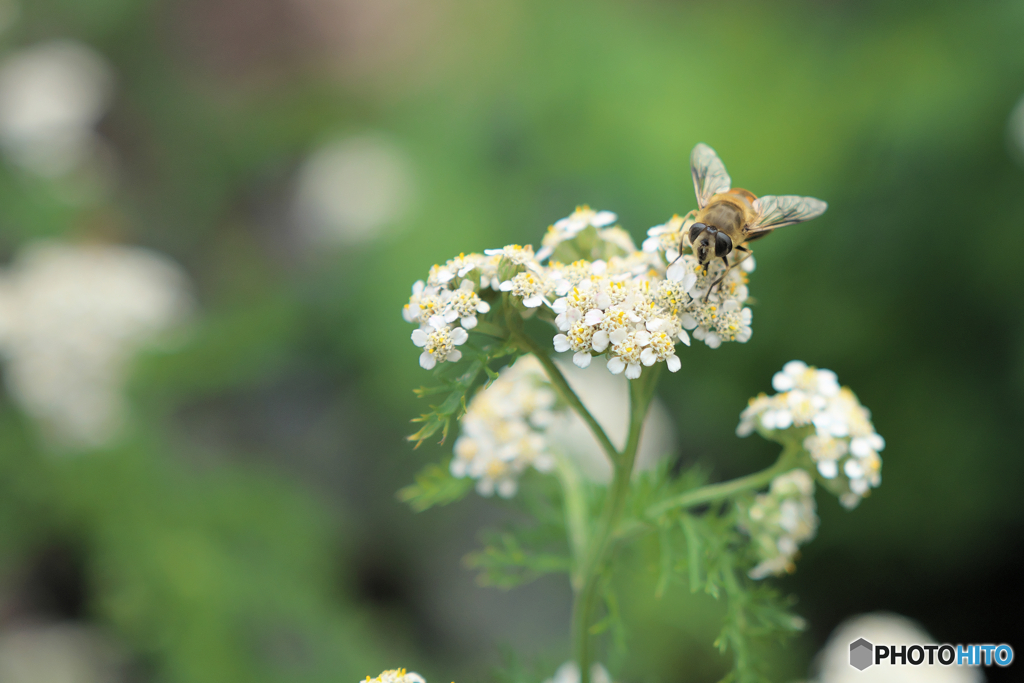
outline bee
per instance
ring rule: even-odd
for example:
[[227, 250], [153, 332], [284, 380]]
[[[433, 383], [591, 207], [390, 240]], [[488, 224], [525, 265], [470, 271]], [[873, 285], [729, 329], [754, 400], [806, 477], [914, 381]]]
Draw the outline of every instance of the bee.
[[[691, 213], [695, 221], [690, 227], [687, 235], [693, 252], [706, 273], [713, 259], [721, 258], [726, 267], [722, 275], [709, 287], [705, 301], [713, 289], [724, 280], [730, 270], [751, 255], [747, 244], [763, 237], [777, 228], [811, 220], [823, 214], [827, 208], [827, 203], [816, 198], [791, 195], [781, 196], [766, 195], [759, 197], [744, 189], [731, 187], [731, 179], [718, 155], [707, 145], [699, 142], [690, 155], [690, 165], [699, 209]], [[730, 264], [729, 256], [734, 251], [745, 252]], [[685, 246], [684, 237], [680, 242], [680, 254]]]

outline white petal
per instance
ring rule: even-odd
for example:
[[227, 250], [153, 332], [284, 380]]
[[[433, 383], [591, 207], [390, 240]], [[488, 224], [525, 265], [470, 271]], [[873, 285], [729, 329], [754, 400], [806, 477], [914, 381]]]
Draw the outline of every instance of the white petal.
[[721, 343], [721, 339], [718, 334], [713, 332], [709, 332], [705, 338], [705, 342], [707, 346], [713, 349], [720, 347]]
[[499, 287], [500, 291], [507, 292], [513, 290], [513, 284], [511, 280], [507, 280], [503, 282], [502, 281]]
[[622, 373], [625, 369], [625, 364], [620, 357], [616, 357], [609, 358], [607, 365], [607, 369], [613, 374], [618, 374]]
[[605, 292], [601, 292], [596, 295], [595, 300], [596, 305], [601, 309], [607, 309], [611, 304], [611, 300], [609, 296]]
[[609, 339], [612, 344], [618, 344], [622, 342], [628, 335], [627, 329], [620, 328], [615, 330], [609, 334]]
[[670, 372], [677, 372], [681, 367], [681, 362], [677, 355], [671, 355], [666, 358], [666, 363], [668, 368]]
[[803, 361], [795, 360], [786, 363], [783, 368], [783, 372], [794, 377], [798, 376], [807, 370], [808, 366]]
[[449, 362], [458, 362], [462, 357], [462, 353], [459, 349], [454, 349], [449, 352], [446, 360]]
[[665, 321], [662, 319], [653, 319], [647, 321], [645, 325], [646, 329], [650, 332], [656, 332], [660, 330], [664, 324]]
[[411, 338], [414, 344], [418, 347], [422, 347], [426, 345], [429, 340], [428, 336], [422, 329], [417, 329], [412, 332]]
[[838, 467], [835, 460], [823, 460], [817, 463], [817, 469], [822, 476], [827, 479], [832, 479], [836, 477], [838, 473]]
[[783, 392], [791, 390], [795, 385], [793, 377], [787, 373], [783, 372], [778, 372], [773, 376], [772, 385], [775, 390], [779, 392]]
[[641, 365], [637, 363], [631, 363], [626, 367], [625, 375], [627, 379], [636, 379], [640, 377], [641, 373]]
[[567, 299], [563, 296], [557, 299], [553, 302], [551, 307], [554, 312], [561, 314], [566, 312], [567, 306]]
[[697, 275], [692, 271], [688, 271], [686, 275], [682, 280], [682, 286], [684, 291], [688, 293], [692, 290], [695, 285], [697, 281]]
[[609, 343], [609, 336], [607, 332], [603, 330], [599, 330], [594, 335], [591, 341], [591, 345], [594, 350], [599, 353], [603, 352], [607, 347]]
[[436, 364], [436, 360], [433, 355], [428, 352], [424, 351], [419, 358], [419, 363], [421, 367], [427, 370], [431, 370]]
[[691, 342], [689, 336], [685, 330], [681, 330], [678, 336], [679, 340], [687, 346], [690, 346]]
[[476, 327], [478, 323], [476, 316], [467, 316], [460, 319], [460, 325], [467, 330], [472, 329]]
[[646, 366], [652, 366], [657, 360], [657, 355], [655, 351], [650, 348], [645, 348], [642, 352], [640, 358], [642, 363]]
[[863, 468], [857, 460], [851, 458], [846, 460], [843, 469], [844, 473], [851, 479], [857, 479], [863, 476]]
[[507, 499], [513, 497], [517, 490], [517, 482], [513, 479], [502, 479], [497, 486], [497, 491], [500, 497]]
[[557, 352], [564, 352], [570, 349], [570, 344], [568, 338], [565, 334], [558, 334], [553, 338], [553, 342], [554, 348]]
[[464, 329], [460, 327], [457, 327], [452, 330], [451, 335], [452, 342], [456, 345], [460, 345], [465, 343], [468, 339], [468, 332]]
[[666, 272], [666, 278], [671, 281], [678, 282], [683, 282], [687, 271], [684, 261], [679, 260], [669, 266]]
[[599, 324], [604, 318], [604, 312], [598, 309], [592, 309], [587, 312], [583, 319], [584, 323], [589, 326], [593, 326]]
[[604, 227], [614, 222], [617, 217], [615, 213], [608, 211], [599, 211], [590, 220], [591, 225], [598, 227]]
[[543, 295], [538, 294], [531, 297], [525, 298], [523, 300], [523, 305], [528, 308], [536, 308], [542, 305], [545, 301]]
[[443, 313], [443, 318], [446, 323], [452, 323], [455, 319], [459, 317], [457, 311], [453, 310], [448, 310]]
[[635, 334], [635, 339], [637, 344], [642, 347], [647, 346], [650, 342], [650, 334], [645, 331], [640, 331]]
[[489, 312], [491, 308], [489, 302], [482, 301], [477, 305], [476, 310], [477, 312], [483, 314]]
[[442, 283], [446, 283], [453, 279], [455, 275], [446, 269], [443, 269], [438, 272], [438, 281]]
[[698, 325], [697, 321], [692, 315], [688, 314], [683, 314], [680, 318], [681, 326], [687, 330], [691, 330], [695, 329]]
[[573, 357], [573, 361], [575, 365], [581, 368], [586, 368], [590, 365], [592, 358], [591, 353], [582, 351], [577, 353]]
[[430, 316], [429, 323], [434, 329], [439, 331], [444, 329], [447, 327], [447, 323], [445, 322], [443, 317], [439, 315]]

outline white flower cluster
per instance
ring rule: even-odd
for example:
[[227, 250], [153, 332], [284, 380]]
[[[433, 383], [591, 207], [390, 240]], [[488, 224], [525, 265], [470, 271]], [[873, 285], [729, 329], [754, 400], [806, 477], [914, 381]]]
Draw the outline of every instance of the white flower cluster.
[[478, 314], [488, 313], [491, 305], [479, 297], [480, 287], [498, 290], [497, 266], [501, 259], [500, 255], [461, 254], [443, 266], [433, 265], [426, 282], [418, 281], [414, 284], [409, 302], [404, 306], [403, 316], [406, 321], [421, 326], [411, 334], [413, 343], [423, 349], [419, 359], [421, 367], [430, 370], [439, 362], [455, 362], [461, 359], [461, 351], [456, 348], [468, 340], [468, 331], [478, 325]]
[[818, 525], [814, 496], [814, 484], [812, 478], [803, 469], [796, 469], [774, 478], [768, 492], [757, 495], [751, 503], [740, 502], [741, 519], [739, 527], [749, 535], [761, 561], [748, 573], [752, 579], [762, 579], [770, 575], [778, 575], [794, 572], [795, 566], [794, 561], [799, 545], [813, 539]]
[[881, 483], [881, 460], [879, 453], [886, 443], [874, 430], [868, 409], [861, 405], [853, 392], [848, 387], [840, 387], [834, 372], [811, 367], [800, 361], [790, 361], [773, 378], [773, 386], [779, 393], [772, 396], [762, 394], [752, 399], [742, 414], [737, 434], [744, 437], [758, 429], [767, 439], [780, 440], [783, 434], [792, 434], [802, 439], [801, 445], [810, 455], [822, 477], [831, 482], [840, 493], [840, 502], [849, 509], [856, 507], [860, 500]]
[[360, 683], [426, 683], [424, 678], [415, 672], [409, 672], [403, 668], [392, 670], [387, 670], [372, 679], [369, 675]]
[[[625, 230], [613, 225], [615, 214], [583, 207], [551, 226], [536, 256], [531, 247], [513, 245], [479, 254], [462, 255], [442, 266], [434, 266], [427, 282], [417, 282], [404, 312], [405, 319], [422, 327], [412, 335], [415, 344], [424, 349], [419, 363], [430, 370], [439, 362], [459, 360], [461, 353], [455, 347], [464, 343], [477, 321], [476, 314], [489, 311], [490, 305], [479, 296], [486, 289], [509, 293], [530, 315], [538, 311], [560, 330], [552, 341], [557, 352], [572, 351], [574, 364], [587, 368], [595, 355], [606, 354], [608, 371], [637, 379], [645, 367], [663, 361], [672, 373], [682, 365], [674, 350], [677, 343], [690, 344], [688, 331], [714, 349], [726, 341], [746, 342], [751, 336], [751, 310], [744, 305], [748, 298], [746, 279], [754, 263], [749, 257], [740, 268], [730, 269], [724, 280], [709, 291], [727, 267], [719, 260], [705, 270], [692, 254], [678, 252], [688, 223], [677, 216], [665, 224], [651, 229], [644, 250], [638, 250]], [[569, 263], [542, 260], [566, 256], [583, 255]], [[463, 328], [453, 327], [457, 319]]]
[[642, 247], [645, 252], [660, 254], [669, 265], [665, 274], [668, 281], [682, 283], [690, 297], [680, 312], [680, 320], [683, 327], [693, 331], [693, 336], [711, 348], [718, 348], [723, 341], [747, 342], [751, 336], [752, 310], [744, 306], [749, 298], [746, 275], [754, 271], [755, 263], [752, 256], [747, 257], [738, 267], [730, 270], [723, 281], [709, 290], [725, 271], [725, 265], [717, 258], [709, 265], [706, 272], [694, 255], [685, 251], [690, 249], [688, 231], [694, 220], [676, 215], [667, 222], [650, 229]]
[[99, 447], [115, 436], [125, 411], [122, 387], [131, 357], [141, 346], [185, 316], [191, 305], [186, 276], [176, 264], [153, 252], [137, 248], [113, 246], [75, 246], [57, 243], [40, 243], [25, 249], [0, 276], [0, 352], [5, 362], [5, 383], [13, 398], [45, 427], [47, 434], [56, 444], [81, 448]]
[[564, 411], [556, 408], [556, 395], [547, 380], [540, 363], [532, 356], [522, 356], [512, 366], [503, 370], [490, 386], [475, 395], [461, 421], [461, 434], [454, 444], [454, 457], [450, 464], [450, 471], [457, 479], [468, 476], [477, 480], [476, 490], [483, 496], [492, 496], [496, 490], [501, 497], [510, 498], [517, 492], [519, 477], [529, 466], [546, 473], [556, 464], [549, 450], [545, 432]]

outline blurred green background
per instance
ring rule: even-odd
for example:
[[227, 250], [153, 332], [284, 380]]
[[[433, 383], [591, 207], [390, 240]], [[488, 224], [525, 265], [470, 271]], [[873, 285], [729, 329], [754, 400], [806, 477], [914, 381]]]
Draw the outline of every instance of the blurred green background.
[[[51, 452], [34, 421], [9, 397], [0, 398], [0, 643], [41, 625], [68, 627], [101, 639], [116, 664], [106, 680], [161, 682], [352, 681], [397, 665], [420, 671], [430, 682], [486, 680], [507, 646], [546, 676], [567, 657], [569, 591], [564, 578], [548, 578], [511, 593], [477, 587], [461, 561], [482, 526], [510, 514], [499, 504], [477, 498], [414, 516], [393, 494], [446, 447], [407, 445], [408, 420], [424, 409], [410, 391], [426, 381], [400, 313], [412, 282], [457, 252], [539, 241], [545, 227], [583, 203], [615, 211], [639, 244], [647, 228], [696, 206], [686, 158], [697, 141], [715, 147], [738, 185], [760, 194], [808, 194], [830, 202], [826, 216], [756, 244], [754, 335], [749, 344], [685, 350], [682, 371], [665, 380], [659, 393], [677, 423], [682, 466], [699, 463], [723, 479], [770, 464], [774, 446], [733, 436], [739, 412], [794, 357], [836, 371], [870, 409], [886, 444], [883, 487], [851, 513], [819, 494], [820, 531], [782, 587], [797, 596], [808, 632], [774, 656], [779, 680], [802, 679], [831, 630], [848, 615], [885, 608], [919, 620], [940, 642], [1022, 642], [1015, 604], [1022, 604], [1024, 341], [1020, 260], [1024, 241], [1024, 113], [1012, 114], [1024, 92], [1024, 2], [582, 2], [418, 0], [24, 0], [3, 4], [0, 60], [52, 39], [77, 40], [103, 57], [112, 79], [109, 101], [94, 129], [98, 152], [69, 173], [41, 175], [7, 157], [0, 164], [0, 253], [6, 263], [38, 238], [139, 245], [167, 254], [187, 270], [197, 306], [187, 332], [172, 349], [146, 351], [131, 367], [129, 423], [109, 446], [73, 454]], [[711, 649], [718, 607], [679, 588], [654, 601], [652, 559], [639, 552], [623, 585], [632, 654], [615, 673], [627, 681], [705, 681], [723, 673], [727, 662]], [[1011, 680], [1012, 670], [987, 672], [990, 681]]]

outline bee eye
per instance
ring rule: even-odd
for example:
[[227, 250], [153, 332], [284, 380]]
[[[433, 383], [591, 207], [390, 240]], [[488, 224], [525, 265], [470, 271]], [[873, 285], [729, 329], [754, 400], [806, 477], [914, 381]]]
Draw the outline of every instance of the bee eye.
[[722, 232], [718, 232], [716, 236], [715, 245], [715, 255], [722, 258], [732, 251], [733, 245], [731, 238], [726, 234]]
[[702, 232], [707, 229], [707, 225], [703, 223], [694, 223], [689, 230], [689, 239], [691, 244], [695, 243], [697, 238], [700, 234]]

